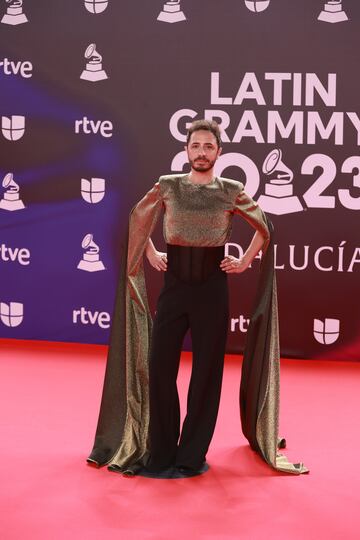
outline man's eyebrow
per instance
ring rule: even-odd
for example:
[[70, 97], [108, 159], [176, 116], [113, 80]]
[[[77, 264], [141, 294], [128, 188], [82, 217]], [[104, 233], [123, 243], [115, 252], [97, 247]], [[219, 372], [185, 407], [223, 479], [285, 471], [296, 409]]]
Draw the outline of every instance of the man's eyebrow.
[[[214, 143], [209, 142], [205, 142], [204, 145], [205, 146], [215, 146]], [[195, 141], [190, 144], [192, 145], [198, 145], [202, 143], [198, 142], [195, 142]]]

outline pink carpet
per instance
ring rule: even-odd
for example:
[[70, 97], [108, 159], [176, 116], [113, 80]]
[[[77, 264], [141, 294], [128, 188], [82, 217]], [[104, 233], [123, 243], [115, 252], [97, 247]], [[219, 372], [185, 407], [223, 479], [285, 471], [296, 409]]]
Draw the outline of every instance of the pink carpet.
[[[92, 445], [101, 393], [106, 347], [24, 342], [1, 340], [0, 345], [1, 501], [0, 538], [4, 540], [16, 539], [37, 540], [97, 539], [162, 540], [231, 539], [260, 540], [272, 538], [279, 540], [354, 540], [360, 538], [360, 483], [359, 460], [360, 363], [282, 360], [281, 434], [288, 440], [287, 456], [294, 461], [302, 460], [310, 469], [310, 474], [298, 477], [275, 473], [253, 453], [241, 433], [238, 406], [238, 392], [241, 362], [237, 356], [227, 356], [221, 405], [216, 431], [208, 456], [210, 470], [202, 476], [177, 480], [158, 480], [139, 477], [128, 479], [104, 469], [96, 470], [84, 463]], [[190, 363], [188, 354], [184, 354], [180, 377], [180, 387], [183, 391], [189, 376]]]

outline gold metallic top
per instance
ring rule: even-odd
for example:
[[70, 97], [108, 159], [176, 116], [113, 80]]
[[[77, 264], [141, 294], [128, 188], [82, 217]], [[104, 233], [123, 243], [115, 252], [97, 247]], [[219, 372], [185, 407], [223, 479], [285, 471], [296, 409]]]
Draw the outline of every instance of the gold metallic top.
[[140, 208], [146, 201], [161, 205], [164, 210], [163, 232], [166, 243], [175, 245], [212, 247], [224, 245], [230, 238], [232, 227], [232, 219], [234, 214], [239, 214], [263, 235], [266, 244], [269, 237], [269, 232], [264, 215], [258, 204], [245, 193], [243, 183], [217, 176], [210, 184], [195, 184], [190, 181], [188, 174], [162, 176], [139, 204]]

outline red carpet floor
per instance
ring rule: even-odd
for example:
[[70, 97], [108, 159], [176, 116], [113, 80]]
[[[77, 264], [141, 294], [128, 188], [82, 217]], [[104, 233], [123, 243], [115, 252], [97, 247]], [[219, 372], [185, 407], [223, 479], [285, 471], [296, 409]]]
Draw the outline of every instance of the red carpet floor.
[[[4, 540], [17, 539], [74, 539], [161, 540], [232, 539], [259, 540], [275, 538], [279, 540], [360, 539], [360, 483], [359, 460], [360, 436], [359, 416], [360, 406], [360, 363], [282, 360], [281, 434], [288, 440], [287, 456], [294, 461], [304, 460], [311, 473], [300, 477], [283, 475], [272, 471], [252, 452], [241, 434], [238, 407], [238, 392], [241, 362], [238, 357], [227, 357], [221, 407], [215, 435], [208, 456], [210, 470], [200, 477], [175, 480], [158, 480], [139, 477], [128, 479], [104, 469], [96, 470], [84, 464], [92, 445], [100, 399], [106, 351], [105, 347], [20, 342], [3, 340], [0, 344], [1, 425], [0, 484], [0, 538]], [[184, 353], [180, 377], [180, 389], [185, 390], [190, 367], [189, 355]]]

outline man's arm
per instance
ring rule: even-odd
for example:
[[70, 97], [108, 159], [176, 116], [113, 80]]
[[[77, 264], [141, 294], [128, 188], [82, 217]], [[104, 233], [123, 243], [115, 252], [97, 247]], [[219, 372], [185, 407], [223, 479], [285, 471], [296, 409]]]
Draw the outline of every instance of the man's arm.
[[269, 241], [270, 234], [264, 213], [255, 201], [245, 193], [243, 185], [240, 183], [240, 190], [236, 198], [234, 209], [234, 214], [237, 214], [244, 218], [256, 231], [247, 249], [242, 257], [238, 259], [232, 256], [225, 257], [220, 265], [221, 269], [227, 273], [238, 273], [242, 272], [248, 268], [254, 258], [260, 250], [266, 251]]
[[151, 238], [149, 238], [145, 251], [145, 252], [150, 264], [158, 271], [167, 271], [167, 253], [157, 251]]
[[238, 258], [232, 256], [228, 256], [222, 261], [220, 265], [221, 269], [227, 273], [240, 273], [246, 270], [249, 266], [262, 247], [264, 243], [264, 238], [262, 234], [257, 230], [254, 234], [252, 239], [247, 249], [241, 258], [237, 259]]

